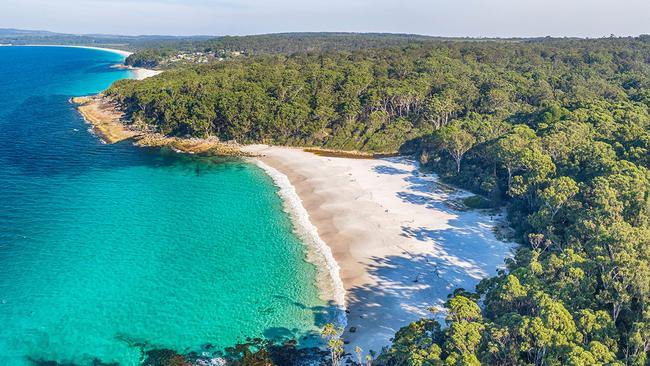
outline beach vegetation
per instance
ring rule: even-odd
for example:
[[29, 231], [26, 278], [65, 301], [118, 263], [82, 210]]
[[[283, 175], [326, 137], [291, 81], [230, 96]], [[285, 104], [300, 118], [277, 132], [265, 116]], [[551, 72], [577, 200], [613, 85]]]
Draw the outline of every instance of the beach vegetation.
[[650, 81], [650, 43], [647, 37], [599, 39], [542, 39], [510, 41], [445, 40], [344, 50], [264, 54], [255, 53], [211, 65], [196, 66], [170, 71], [143, 81], [119, 81], [106, 92], [130, 116], [141, 120], [166, 135], [215, 136], [220, 139], [379, 153], [398, 152], [415, 154], [444, 180], [489, 198], [496, 205], [507, 205], [509, 222], [520, 245], [498, 275], [480, 282], [475, 296], [453, 295], [446, 304], [448, 317], [443, 324], [426, 317], [397, 331], [392, 345], [378, 356], [374, 365], [648, 365], [650, 348]]
[[467, 207], [471, 209], [488, 209], [493, 207], [493, 202], [492, 202], [484, 197], [477, 195], [473, 195], [463, 199], [463, 204]]
[[344, 342], [341, 336], [343, 329], [337, 327], [330, 323], [325, 325], [322, 331], [322, 338], [325, 340], [327, 348], [329, 351], [329, 356], [332, 366], [338, 366], [342, 364], [345, 351], [344, 348]]

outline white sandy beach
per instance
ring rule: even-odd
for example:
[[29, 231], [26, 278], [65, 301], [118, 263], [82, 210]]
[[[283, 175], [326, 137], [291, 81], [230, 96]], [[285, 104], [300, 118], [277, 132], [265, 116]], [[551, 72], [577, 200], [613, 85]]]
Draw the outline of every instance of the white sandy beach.
[[65, 46], [59, 46], [62, 47], [83, 48], [88, 49], [102, 50], [118, 54], [124, 57], [125, 58], [134, 53], [132, 52], [131, 52], [123, 50], [108, 48], [101, 47], [83, 46], [76, 46], [70, 45], [72, 46], [63, 45]]
[[257, 159], [285, 175], [294, 187], [321, 239], [329, 246], [340, 269], [340, 278], [345, 289], [345, 303], [349, 312], [344, 339], [349, 342], [348, 352], [358, 345], [364, 349], [378, 351], [389, 343], [395, 331], [420, 317], [430, 315], [426, 309], [444, 304], [448, 294], [458, 287], [472, 289], [482, 278], [493, 275], [510, 253], [513, 244], [497, 240], [492, 228], [503, 219], [474, 210], [462, 211], [452, 208], [451, 203], [471, 194], [439, 185], [435, 175], [420, 173], [416, 162], [406, 158], [360, 159], [325, 157], [291, 148], [256, 145], [247, 147], [246, 151], [262, 155]]
[[[164, 71], [158, 70], [147, 69], [143, 68], [129, 67], [128, 68], [132, 73], [133, 79], [138, 80], [142, 80], [159, 74]], [[118, 54], [125, 58], [134, 53], [132, 52], [115, 49], [99, 47], [81, 46], [64, 46], [67, 47], [71, 47], [91, 49], [101, 50], [110, 52]]]
[[133, 79], [138, 80], [142, 80], [150, 77], [155, 76], [163, 72], [164, 71], [158, 70], [147, 69], [141, 68], [132, 68], [130, 69], [133, 75]]
[[[100, 50], [115, 53], [125, 58], [134, 53], [132, 52], [110, 48], [98, 47], [86, 46], [64, 45], [17, 45], [11, 47], [59, 47], [78, 48]], [[140, 80], [157, 75], [164, 71], [158, 70], [154, 70], [142, 68], [128, 67], [128, 68], [132, 73], [133, 79]]]
[[[321, 287], [328, 299], [343, 305], [348, 311], [344, 338], [348, 343], [347, 352], [353, 351], [355, 346], [378, 352], [390, 343], [391, 338], [398, 329], [422, 317], [431, 315], [428, 309], [442, 306], [451, 292], [458, 287], [472, 290], [481, 279], [495, 274], [510, 253], [513, 244], [497, 240], [492, 229], [504, 219], [474, 210], [457, 210], [457, 201], [471, 194], [439, 183], [435, 175], [421, 173], [415, 161], [402, 157], [379, 159], [356, 159], [319, 156], [296, 148], [253, 145], [244, 147], [244, 151], [258, 156], [258, 160], [281, 189], [280, 193], [300, 233], [314, 252], [310, 259], [318, 263], [322, 273]], [[134, 78], [141, 79], [160, 73], [154, 70], [134, 69]], [[128, 52], [104, 49], [113, 52]]]

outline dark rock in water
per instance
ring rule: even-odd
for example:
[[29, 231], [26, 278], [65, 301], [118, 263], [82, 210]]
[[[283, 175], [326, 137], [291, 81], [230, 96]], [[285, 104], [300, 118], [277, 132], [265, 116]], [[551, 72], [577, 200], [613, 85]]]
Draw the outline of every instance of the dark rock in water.
[[33, 365], [38, 366], [59, 366], [58, 362], [55, 361], [41, 360], [32, 359], [31, 357], [27, 357], [27, 358]]
[[[190, 348], [185, 348], [182, 354], [170, 349], [149, 349], [141, 348], [144, 359], [141, 366], [211, 366], [228, 364], [245, 366], [260, 365], [289, 366], [329, 366], [327, 352], [317, 347], [307, 348], [299, 348], [296, 339], [290, 339], [280, 343], [276, 343], [269, 340], [256, 338], [258, 339], [251, 339], [251, 343], [240, 344], [227, 348], [225, 352], [216, 349], [215, 345], [207, 344], [202, 347], [213, 349], [212, 356], [208, 356], [208, 351], [201, 354], [193, 351], [187, 352]], [[116, 363], [103, 363], [97, 358], [90, 364], [61, 363], [49, 360], [38, 360], [27, 357], [33, 366], [121, 366]]]
[[206, 344], [202, 347], [207, 350], [214, 348], [214, 345], [213, 345], [209, 343]]
[[[27, 359], [29, 362], [36, 366], [83, 366], [78, 364], [72, 363], [58, 363], [60, 362], [50, 360], [34, 359], [28, 356]], [[91, 362], [90, 366], [119, 366], [119, 363], [106, 363], [96, 358]]]
[[297, 346], [297, 342], [298, 343], [295, 339], [291, 339], [284, 342], [284, 346], [287, 347], [293, 347]]
[[222, 356], [228, 365], [243, 365], [241, 366], [256, 365], [293, 366], [325, 366], [330, 365], [327, 361], [328, 352], [322, 350], [316, 347], [308, 348], [298, 348], [298, 342], [294, 339], [290, 339], [281, 343], [274, 342], [267, 339], [254, 339], [253, 342], [245, 343], [226, 348]]
[[351, 333], [355, 333], [357, 329], [356, 327], [350, 327], [349, 332]]
[[94, 366], [119, 366], [119, 364], [115, 362], [113, 363], [105, 363], [100, 360], [96, 358], [92, 361], [91, 365]]
[[145, 352], [146, 357], [142, 364], [144, 366], [192, 366], [192, 364], [183, 356], [172, 350], [168, 349], [156, 349]]
[[114, 338], [119, 341], [126, 343], [128, 347], [144, 349], [145, 348], [149, 345], [147, 341], [145, 340], [135, 338], [130, 336], [126, 334], [120, 333], [121, 334], [116, 334]]

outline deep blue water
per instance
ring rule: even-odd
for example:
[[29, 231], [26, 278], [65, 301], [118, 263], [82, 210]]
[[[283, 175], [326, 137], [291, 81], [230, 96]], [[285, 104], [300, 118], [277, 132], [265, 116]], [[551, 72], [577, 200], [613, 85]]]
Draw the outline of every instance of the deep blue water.
[[249, 336], [273, 338], [282, 335], [300, 336], [317, 331], [324, 305], [315, 286], [316, 268], [305, 260], [305, 248], [296, 236], [272, 181], [257, 167], [240, 161], [182, 156], [164, 150], [136, 148], [128, 142], [105, 146], [92, 133], [67, 99], [103, 90], [115, 80], [128, 77], [130, 72], [109, 67], [123, 60], [119, 55], [99, 50], [51, 47], [0, 47], [0, 365], [28, 365], [30, 359], [89, 364], [93, 358], [132, 366], [141, 362], [141, 350], [130, 343], [146, 343], [148, 348], [170, 348], [180, 352], [191, 350], [205, 352], [205, 345], [228, 346]]

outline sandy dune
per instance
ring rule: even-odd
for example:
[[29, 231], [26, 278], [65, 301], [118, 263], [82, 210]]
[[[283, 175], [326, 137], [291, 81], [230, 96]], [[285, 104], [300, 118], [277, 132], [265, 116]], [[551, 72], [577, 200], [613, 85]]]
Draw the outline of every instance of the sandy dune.
[[405, 158], [363, 159], [338, 158], [319, 156], [297, 149], [257, 145], [246, 147], [247, 152], [260, 154], [259, 159], [287, 176], [301, 200], [320, 236], [331, 249], [340, 269], [340, 275], [345, 289], [346, 306], [349, 311], [344, 339], [349, 342], [348, 351], [358, 345], [364, 349], [378, 351], [389, 343], [395, 331], [422, 316], [428, 315], [428, 307], [442, 305], [451, 291], [458, 287], [473, 289], [480, 279], [494, 274], [510, 251], [512, 244], [496, 240], [493, 229], [503, 218], [476, 211], [462, 211], [454, 208], [457, 201], [470, 194], [438, 183], [436, 175], [419, 173], [417, 162]]

